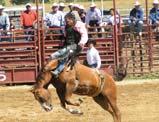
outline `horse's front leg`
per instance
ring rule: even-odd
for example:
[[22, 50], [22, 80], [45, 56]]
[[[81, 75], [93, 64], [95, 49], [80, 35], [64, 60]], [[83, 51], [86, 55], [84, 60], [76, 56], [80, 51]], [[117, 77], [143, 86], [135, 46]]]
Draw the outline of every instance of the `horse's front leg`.
[[78, 102], [72, 102], [70, 99], [73, 93], [76, 89], [78, 85], [78, 81], [76, 80], [71, 80], [66, 83], [66, 87], [65, 100], [68, 105], [78, 106], [81, 104]]

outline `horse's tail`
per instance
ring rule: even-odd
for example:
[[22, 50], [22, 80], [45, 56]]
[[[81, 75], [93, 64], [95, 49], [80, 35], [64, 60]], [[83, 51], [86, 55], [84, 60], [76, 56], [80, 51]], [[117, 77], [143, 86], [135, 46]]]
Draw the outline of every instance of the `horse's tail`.
[[125, 61], [127, 62], [122, 62], [118, 67], [115, 74], [115, 80], [117, 81], [121, 81], [127, 76], [127, 72], [128, 64], [129, 60]]

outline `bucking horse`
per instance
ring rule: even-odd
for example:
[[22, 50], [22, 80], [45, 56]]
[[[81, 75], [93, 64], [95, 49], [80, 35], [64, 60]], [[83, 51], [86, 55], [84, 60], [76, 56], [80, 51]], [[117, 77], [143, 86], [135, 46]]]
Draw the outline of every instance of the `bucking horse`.
[[[40, 104], [45, 111], [50, 111], [54, 108], [53, 107], [51, 103], [51, 95], [48, 89], [48, 85], [52, 84], [56, 89], [57, 94], [60, 100], [61, 105], [64, 109], [73, 114], [82, 114], [82, 112], [81, 111], [76, 109], [70, 108], [67, 105], [79, 106], [81, 102], [77, 101], [71, 101], [70, 99], [73, 93], [75, 94], [82, 95], [86, 95], [93, 98], [94, 101], [98, 104], [105, 110], [109, 112], [112, 116], [114, 120], [114, 122], [121, 122], [121, 114], [119, 109], [117, 105], [117, 94], [115, 82], [111, 75], [108, 74], [106, 70], [101, 70], [100, 73], [96, 70], [83, 65], [76, 61], [72, 68], [68, 68], [71, 67], [67, 64], [66, 63], [65, 67], [61, 73], [60, 73], [58, 78], [54, 76], [51, 72], [51, 71], [55, 70], [58, 65], [58, 59], [55, 59], [46, 64], [39, 74], [38, 75], [36, 79], [36, 83], [31, 91], [34, 95], [35, 98]], [[122, 75], [122, 78], [126, 76]], [[122, 74], [120, 71], [119, 75]], [[100, 76], [102, 75], [103, 77]]]

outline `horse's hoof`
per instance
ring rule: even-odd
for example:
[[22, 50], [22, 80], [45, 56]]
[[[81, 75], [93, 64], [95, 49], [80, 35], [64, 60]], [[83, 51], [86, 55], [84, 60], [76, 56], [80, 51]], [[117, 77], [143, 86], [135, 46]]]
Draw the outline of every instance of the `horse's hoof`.
[[82, 115], [84, 113], [80, 111], [81, 110], [73, 109], [69, 109], [69, 112], [72, 114], [78, 115]]

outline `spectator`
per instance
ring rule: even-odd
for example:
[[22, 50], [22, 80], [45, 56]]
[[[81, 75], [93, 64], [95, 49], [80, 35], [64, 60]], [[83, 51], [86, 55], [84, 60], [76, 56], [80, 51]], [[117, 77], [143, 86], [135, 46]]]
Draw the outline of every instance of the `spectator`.
[[86, 59], [87, 65], [88, 67], [100, 69], [101, 65], [101, 58], [100, 58], [98, 50], [95, 48], [96, 42], [93, 40], [89, 40], [88, 43], [88, 48], [90, 49], [87, 50]]
[[150, 11], [150, 18], [153, 30], [154, 29], [155, 29], [158, 24], [159, 26], [159, 4], [158, 0], [154, 0], [153, 3], [153, 7]]
[[31, 29], [35, 28], [33, 27], [35, 23], [37, 20], [37, 13], [36, 12], [32, 10], [32, 5], [29, 3], [27, 3], [25, 7], [26, 7], [26, 10], [23, 12], [22, 12], [20, 17], [21, 21], [22, 28], [26, 29], [25, 30], [25, 33], [27, 37], [26, 36], [26, 41], [30, 41], [33, 40], [33, 37], [30, 37], [34, 35], [34, 31]]
[[[10, 30], [10, 25], [9, 16], [5, 13], [3, 12], [4, 8], [1, 4], [0, 6], [0, 36], [7, 36], [9, 33], [8, 31]], [[11, 41], [6, 38], [2, 38], [0, 37], [0, 42], [5, 41]]]
[[70, 11], [71, 13], [75, 15], [76, 22], [77, 21], [81, 21], [81, 19], [79, 13], [79, 5], [77, 4], [73, 4], [72, 7], [72, 11]]
[[69, 10], [70, 13], [72, 10], [72, 8], [74, 4], [72, 3], [71, 2], [68, 6]]
[[54, 34], [62, 34], [61, 26], [63, 26], [64, 20], [62, 12], [58, 10], [58, 4], [56, 3], [55, 2], [52, 6], [52, 11], [46, 15], [45, 19], [46, 23], [49, 28], [53, 29], [55, 29], [50, 31]]
[[84, 6], [80, 5], [79, 7], [80, 11], [79, 9], [79, 13], [81, 20], [81, 21], [85, 23], [86, 12], [85, 11]]
[[[108, 21], [108, 24], [111, 25], [115, 25], [114, 17], [115, 13], [113, 12], [115, 11], [112, 7], [110, 10], [110, 15], [111, 15]], [[116, 24], [119, 25], [121, 23], [123, 23], [120, 15], [116, 10]]]
[[132, 9], [130, 13], [130, 18], [129, 22], [130, 26], [130, 31], [133, 32], [137, 32], [138, 35], [139, 33], [140, 38], [142, 36], [142, 32], [143, 22], [143, 11], [140, 6], [140, 4], [137, 0], [134, 5], [135, 5], [135, 8]]
[[65, 6], [65, 4], [64, 3], [60, 3], [59, 6], [59, 11], [61, 11], [62, 15], [62, 21], [63, 19], [61, 27], [62, 26], [64, 26], [64, 18], [66, 14], [66, 12], [64, 12]]
[[[87, 27], [99, 27], [99, 25], [100, 25], [102, 21], [101, 12], [97, 7], [96, 9], [96, 5], [93, 3], [92, 3], [89, 10], [88, 10], [86, 14], [86, 19], [85, 17], [86, 21]], [[102, 29], [98, 28], [98, 32]], [[95, 29], [90, 29], [90, 31], [93, 31]], [[101, 37], [101, 34], [99, 34], [99, 37]]]

